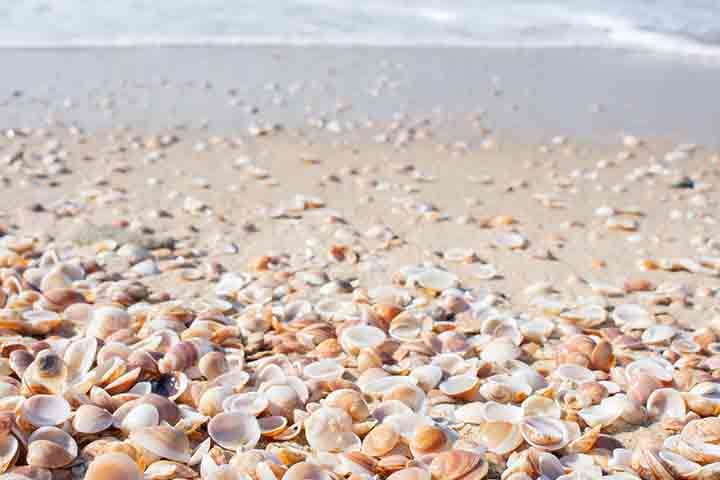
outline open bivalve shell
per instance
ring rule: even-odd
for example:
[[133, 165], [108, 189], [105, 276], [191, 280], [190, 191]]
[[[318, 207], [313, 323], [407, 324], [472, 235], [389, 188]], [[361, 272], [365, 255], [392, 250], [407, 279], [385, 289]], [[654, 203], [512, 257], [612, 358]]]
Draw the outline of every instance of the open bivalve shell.
[[182, 432], [172, 427], [165, 425], [141, 428], [130, 433], [129, 439], [132, 444], [153, 454], [161, 458], [186, 463], [190, 460], [190, 445], [187, 436]]
[[305, 432], [309, 445], [315, 450], [327, 452], [344, 452], [360, 450], [361, 446], [361, 439], [352, 431], [352, 419], [349, 414], [339, 408], [327, 407], [321, 407], [313, 412], [304, 422]]
[[89, 464], [88, 469], [85, 475], [85, 480], [142, 480], [144, 476], [133, 459], [123, 453], [107, 453], [97, 457]]
[[20, 408], [21, 422], [26, 422], [36, 427], [55, 426], [62, 424], [72, 416], [72, 412], [70, 404], [61, 396], [57, 395], [35, 395], [24, 400]]
[[33, 432], [28, 439], [27, 456], [27, 461], [29, 465], [37, 467], [52, 469], [61, 468], [71, 463], [78, 456], [78, 447], [74, 439], [67, 433], [55, 427], [41, 427]]
[[524, 418], [520, 424], [520, 429], [522, 436], [528, 444], [545, 451], [551, 451], [558, 450], [564, 447], [569, 443], [570, 439], [569, 433], [566, 424], [562, 420], [555, 418], [535, 416]]
[[258, 442], [262, 434], [261, 428], [256, 418], [242, 413], [233, 412], [235, 413], [221, 413], [213, 417], [208, 424], [208, 432], [212, 440], [224, 448], [234, 451], [252, 449]]

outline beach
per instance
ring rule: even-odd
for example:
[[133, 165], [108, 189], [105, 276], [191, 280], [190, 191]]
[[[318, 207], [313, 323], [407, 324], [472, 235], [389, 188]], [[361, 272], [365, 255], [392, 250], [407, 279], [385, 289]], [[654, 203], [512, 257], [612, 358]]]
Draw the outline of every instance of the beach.
[[[40, 426], [27, 416], [44, 416], [42, 426], [70, 433], [77, 445], [72, 459], [57, 464], [16, 452], [7, 469], [28, 464], [73, 478], [105, 479], [103, 470], [148, 478], [250, 478], [273, 480], [388, 477], [422, 479], [501, 478], [631, 479], [710, 478], [720, 461], [678, 448], [671, 438], [716, 445], [716, 438], [698, 437], [692, 426], [716, 427], [720, 276], [720, 231], [718, 213], [720, 169], [720, 102], [715, 101], [720, 65], [712, 60], [597, 48], [257, 47], [3, 49], [0, 82], [0, 262], [3, 266], [2, 365], [10, 398], [0, 412], [19, 411], [12, 434], [23, 440]], [[46, 354], [68, 367], [55, 384], [36, 371]], [[74, 412], [65, 417], [46, 406], [20, 408], [33, 395], [48, 395]], [[377, 424], [397, 430], [392, 446], [371, 444]], [[156, 422], [145, 411], [123, 424], [133, 407], [166, 399], [156, 406]], [[92, 428], [80, 424], [82, 404], [105, 412], [95, 412]], [[225, 399], [271, 391], [279, 396], [239, 397], [237, 410]], [[461, 473], [450, 471], [457, 459], [473, 464]], [[442, 437], [440, 444], [422, 443], [420, 433]], [[135, 462], [106, 457], [122, 450]], [[118, 444], [97, 444], [111, 435]]]

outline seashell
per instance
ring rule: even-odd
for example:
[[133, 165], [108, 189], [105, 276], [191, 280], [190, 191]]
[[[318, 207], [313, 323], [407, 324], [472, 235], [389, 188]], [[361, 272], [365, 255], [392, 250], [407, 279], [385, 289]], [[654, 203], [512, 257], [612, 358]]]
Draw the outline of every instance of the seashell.
[[268, 407], [269, 403], [265, 395], [257, 392], [247, 392], [233, 395], [225, 399], [222, 404], [222, 407], [225, 412], [231, 413], [233, 412], [242, 413], [246, 415], [257, 417], [265, 411]]
[[306, 378], [314, 380], [331, 381], [341, 378], [344, 372], [344, 368], [335, 360], [331, 359], [325, 359], [314, 362], [304, 367], [303, 373]]
[[518, 426], [508, 422], [486, 422], [480, 427], [479, 438], [487, 447], [489, 451], [499, 455], [506, 455], [512, 452], [520, 446], [523, 442], [523, 437]]
[[402, 342], [410, 342], [419, 338], [422, 333], [429, 330], [431, 326], [430, 324], [431, 320], [429, 317], [424, 317], [419, 315], [415, 312], [405, 311], [397, 316], [391, 321], [388, 332], [391, 337]]
[[1, 437], [0, 438], [0, 474], [5, 472], [17, 459], [20, 448], [20, 444], [16, 438], [12, 435], [6, 435]]
[[174, 425], [180, 418], [180, 412], [178, 406], [170, 400], [157, 394], [152, 393], [144, 395], [137, 400], [137, 404], [142, 404], [147, 403], [153, 405], [157, 410], [160, 415], [160, 421], [169, 423], [169, 424]]
[[556, 418], [544, 417], [526, 417], [520, 424], [520, 430], [523, 437], [530, 445], [545, 451], [553, 451], [562, 448], [569, 443], [569, 437], [567, 428], [564, 422]]
[[342, 409], [352, 417], [353, 421], [358, 422], [366, 420], [369, 415], [369, 409], [367, 404], [363, 398], [361, 393], [354, 390], [346, 389], [341, 389], [330, 393], [322, 403], [326, 406]]
[[559, 316], [562, 318], [582, 327], [589, 328], [595, 327], [604, 323], [607, 319], [607, 311], [603, 306], [597, 305], [586, 305], [561, 312]]
[[201, 414], [212, 417], [223, 411], [224, 401], [232, 396], [234, 391], [232, 386], [225, 385], [209, 388], [203, 393], [198, 402], [198, 409]]
[[298, 462], [291, 466], [284, 474], [281, 480], [335, 480], [334, 476], [319, 466], [308, 462]]
[[215, 351], [211, 351], [201, 357], [198, 363], [198, 369], [206, 379], [213, 380], [224, 373], [228, 371], [228, 364], [223, 353]]
[[663, 385], [658, 380], [651, 376], [646, 375], [639, 377], [630, 377], [627, 387], [628, 396], [640, 404], [644, 404], [648, 401], [650, 394], [658, 389]]
[[[189, 389], [190, 381], [186, 374], [182, 372], [172, 372], [174, 373], [160, 375], [152, 384], [152, 391], [157, 394], [174, 401], [181, 397]], [[106, 387], [110, 393], [118, 393], [114, 390], [122, 391], [123, 388], [133, 386], [137, 380], [141, 370], [140, 368], [136, 368]]]
[[407, 468], [403, 468], [396, 471], [387, 477], [387, 480], [431, 480], [431, 474], [427, 470], [417, 467], [409, 467]]
[[22, 420], [36, 427], [55, 426], [67, 421], [72, 416], [71, 406], [63, 397], [55, 395], [34, 395], [23, 402], [20, 408], [20, 413]]
[[650, 418], [656, 421], [661, 421], [667, 419], [680, 419], [684, 418], [687, 412], [684, 398], [681, 393], [674, 389], [668, 388], [660, 388], [652, 392], [647, 400], [647, 410]]
[[189, 462], [190, 458], [189, 452], [190, 448], [189, 442], [187, 436], [182, 432], [169, 426], [163, 425], [147, 427], [136, 430], [130, 433], [129, 439], [131, 443], [159, 457], [184, 463]]
[[440, 292], [452, 288], [457, 287], [459, 283], [457, 276], [445, 270], [433, 267], [421, 268], [407, 276], [406, 280], [406, 284], [410, 286], [415, 286], [429, 290], [433, 292]]
[[480, 425], [486, 422], [485, 411], [485, 403], [481, 402], [472, 402], [459, 407], [455, 412], [455, 417], [459, 422]]
[[417, 428], [413, 435], [410, 445], [411, 451], [416, 458], [425, 455], [439, 452], [447, 449], [450, 445], [450, 438], [447, 432], [440, 427], [428, 425], [424, 425]]
[[50, 350], [44, 350], [38, 353], [34, 361], [28, 366], [23, 375], [23, 382], [31, 392], [42, 394], [46, 393], [53, 394], [59, 394], [64, 391], [68, 374], [67, 368], [63, 361], [57, 354]]
[[130, 433], [145, 428], [156, 426], [160, 424], [160, 415], [157, 409], [154, 405], [145, 403], [139, 404], [128, 404], [130, 407], [125, 415], [121, 415], [119, 411], [115, 413], [115, 424], [125, 432]]
[[500, 247], [509, 249], [514, 250], [519, 249], [523, 249], [527, 247], [529, 242], [524, 236], [518, 233], [511, 232], [498, 235], [494, 240], [494, 244]]
[[509, 375], [499, 374], [487, 378], [485, 382], [480, 388], [479, 392], [485, 399], [501, 403], [514, 403], [521, 402], [532, 393], [532, 387], [524, 381]]
[[523, 353], [515, 343], [508, 339], [501, 338], [491, 342], [483, 347], [480, 358], [484, 361], [491, 362], [499, 364], [519, 358]]
[[109, 428], [113, 425], [113, 416], [106, 410], [93, 405], [81, 405], [76, 411], [72, 423], [74, 430], [80, 433], [91, 434], [95, 434], [103, 431]]
[[668, 450], [660, 450], [657, 455], [667, 469], [676, 477], [686, 478], [690, 474], [701, 468], [701, 465], [688, 460], [680, 455]]
[[409, 376], [417, 381], [418, 386], [427, 392], [437, 387], [441, 381], [444, 373], [440, 367], [433, 365], [421, 365], [423, 366], [416, 367], [410, 372]]
[[46, 335], [55, 330], [61, 325], [62, 319], [58, 313], [48, 310], [31, 310], [23, 312], [22, 316], [23, 322], [22, 328], [23, 332], [32, 335]]
[[212, 440], [224, 448], [231, 450], [243, 450], [253, 448], [258, 442], [262, 434], [260, 426], [256, 418], [240, 413], [234, 412], [232, 413], [221, 413], [212, 418], [208, 425], [208, 432]]
[[489, 467], [488, 463], [484, 460], [483, 456], [477, 453], [463, 450], [452, 450], [450, 451], [441, 453], [434, 457], [430, 465], [430, 471], [433, 476], [441, 480], [452, 480], [465, 479], [480, 480], [487, 475]]
[[671, 363], [660, 357], [646, 357], [632, 362], [626, 366], [625, 371], [627, 378], [636, 378], [647, 375], [651, 376], [663, 383], [669, 383], [673, 381], [673, 367]]
[[383, 400], [396, 400], [405, 404], [414, 411], [422, 411], [425, 402], [426, 396], [424, 391], [415, 385], [411, 384], [400, 384], [384, 392], [383, 396]]
[[391, 451], [397, 444], [400, 439], [400, 435], [395, 430], [391, 424], [380, 424], [371, 430], [365, 437], [362, 442], [361, 452], [374, 457], [382, 457]]
[[313, 412], [304, 422], [306, 437], [310, 446], [315, 450], [329, 452], [335, 452], [360, 450], [361, 442], [359, 438], [352, 430], [352, 418], [343, 410], [337, 408], [327, 407], [321, 407]]
[[652, 345], [659, 344], [663, 344], [669, 342], [676, 335], [677, 331], [674, 327], [667, 325], [652, 325], [643, 332], [641, 337], [641, 341], [646, 344]]
[[24, 373], [30, 365], [34, 360], [33, 354], [23, 349], [20, 349], [11, 351], [9, 358], [9, 363], [10, 367], [17, 376], [22, 378], [24, 375]]
[[703, 382], [693, 387], [688, 393], [684, 394], [684, 398], [690, 410], [702, 416], [714, 416], [720, 414], [720, 384], [712, 382]]
[[172, 480], [178, 478], [193, 478], [198, 474], [190, 467], [174, 462], [161, 460], [153, 463], [146, 468], [144, 474], [144, 478], [148, 480]]
[[586, 382], [590, 382], [596, 380], [595, 374], [590, 370], [579, 365], [571, 364], [561, 364], [553, 371], [553, 376], [563, 381], [567, 381], [579, 384]]
[[97, 457], [89, 464], [85, 476], [85, 480], [143, 480], [143, 475], [134, 460], [123, 453], [106, 453]]
[[616, 325], [621, 327], [627, 325], [631, 326], [634, 328], [647, 328], [653, 325], [654, 323], [648, 311], [640, 305], [634, 304], [623, 304], [615, 306], [611, 316]]
[[116, 307], [110, 306], [104, 306], [93, 309], [86, 331], [86, 335], [95, 337], [104, 340], [117, 331], [129, 328], [131, 321], [130, 317], [126, 311]]
[[[556, 401], [550, 398], [540, 395], [532, 395], [523, 401], [521, 408], [521, 416], [530, 417], [534, 417], [538, 416], [561, 419], [562, 410]], [[509, 419], [505, 421], [510, 421]]]
[[270, 416], [257, 419], [260, 429], [262, 435], [273, 438], [286, 431], [288, 421], [285, 417], [277, 416]]
[[415, 386], [415, 379], [407, 376], [392, 376], [385, 374], [385, 376], [371, 380], [367, 382], [360, 383], [360, 379], [358, 382], [360, 384], [361, 390], [364, 394], [371, 395], [381, 395], [401, 385], [408, 385]]
[[523, 411], [520, 407], [489, 401], [484, 406], [483, 412], [485, 420], [489, 422], [500, 422], [517, 423], [523, 418]]
[[78, 448], [74, 439], [64, 431], [57, 428], [48, 426], [39, 428], [32, 433], [28, 439], [27, 455], [26, 457], [28, 465], [44, 468], [52, 469], [61, 468], [71, 463], [77, 456], [78, 452]]
[[361, 349], [372, 349], [377, 347], [385, 341], [386, 337], [385, 333], [377, 327], [366, 325], [356, 325], [343, 330], [340, 336], [340, 342], [344, 351], [352, 355], [357, 355]]
[[399, 435], [409, 443], [420, 426], [432, 426], [434, 422], [429, 418], [427, 416], [416, 413], [401, 413], [387, 416], [383, 419], [383, 423], [390, 425]]
[[64, 311], [69, 306], [76, 303], [84, 303], [86, 300], [82, 293], [71, 288], [57, 288], [45, 291], [44, 290], [42, 299], [38, 302], [40, 308], [60, 313]]
[[250, 374], [239, 368], [235, 368], [217, 377], [211, 382], [209, 382], [209, 386], [213, 387], [218, 386], [229, 386], [233, 388], [233, 390], [238, 391], [242, 389], [246, 385], [250, 378]]
[[631, 461], [633, 469], [643, 478], [662, 479], [673, 480], [674, 476], [659, 456], [657, 450], [648, 448], [638, 447], [633, 452]]
[[158, 366], [161, 373], [167, 373], [177, 371], [183, 371], [190, 367], [195, 366], [200, 358], [211, 351], [213, 347], [211, 343], [204, 339], [195, 338], [191, 340], [179, 342], [173, 345], [163, 358], [158, 362]]
[[98, 350], [98, 341], [93, 337], [86, 337], [74, 341], [69, 344], [63, 356], [63, 360], [72, 376], [77, 377], [87, 373], [91, 370]]
[[441, 383], [440, 383], [439, 388], [442, 393], [451, 397], [468, 401], [474, 399], [480, 387], [480, 380], [476, 377], [465, 375], [457, 375], [449, 378]]

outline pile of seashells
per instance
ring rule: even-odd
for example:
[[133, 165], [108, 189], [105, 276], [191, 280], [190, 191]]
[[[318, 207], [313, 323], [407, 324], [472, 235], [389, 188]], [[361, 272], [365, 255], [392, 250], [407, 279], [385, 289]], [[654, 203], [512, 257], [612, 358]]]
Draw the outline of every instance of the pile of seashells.
[[0, 297], [0, 469], [4, 479], [170, 480], [180, 478], [218, 480], [322, 480], [387, 478], [391, 480], [586, 480], [707, 480], [720, 478], [720, 404], [720, 342], [710, 327], [688, 332], [655, 316], [652, 302], [611, 305], [603, 296], [573, 300], [551, 295], [534, 297], [525, 311], [515, 311], [503, 295], [480, 289], [463, 289], [456, 274], [424, 264], [401, 269], [386, 286], [335, 285], [320, 270], [292, 267], [284, 257], [256, 260], [252, 273], [223, 274], [210, 297], [169, 301], [138, 282], [113, 278], [95, 259], [67, 258], [18, 241], [0, 256], [2, 268]]

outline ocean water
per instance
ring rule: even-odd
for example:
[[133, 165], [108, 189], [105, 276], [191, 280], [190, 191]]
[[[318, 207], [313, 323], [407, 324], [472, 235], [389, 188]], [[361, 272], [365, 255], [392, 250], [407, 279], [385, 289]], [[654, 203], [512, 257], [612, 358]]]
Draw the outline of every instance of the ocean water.
[[316, 45], [445, 46], [585, 46], [636, 49], [688, 56], [693, 55], [720, 57], [720, 0], [283, 0], [24, 0], [20, 1], [0, 0], [0, 47], [71, 47], [94, 46], [280, 44]]

